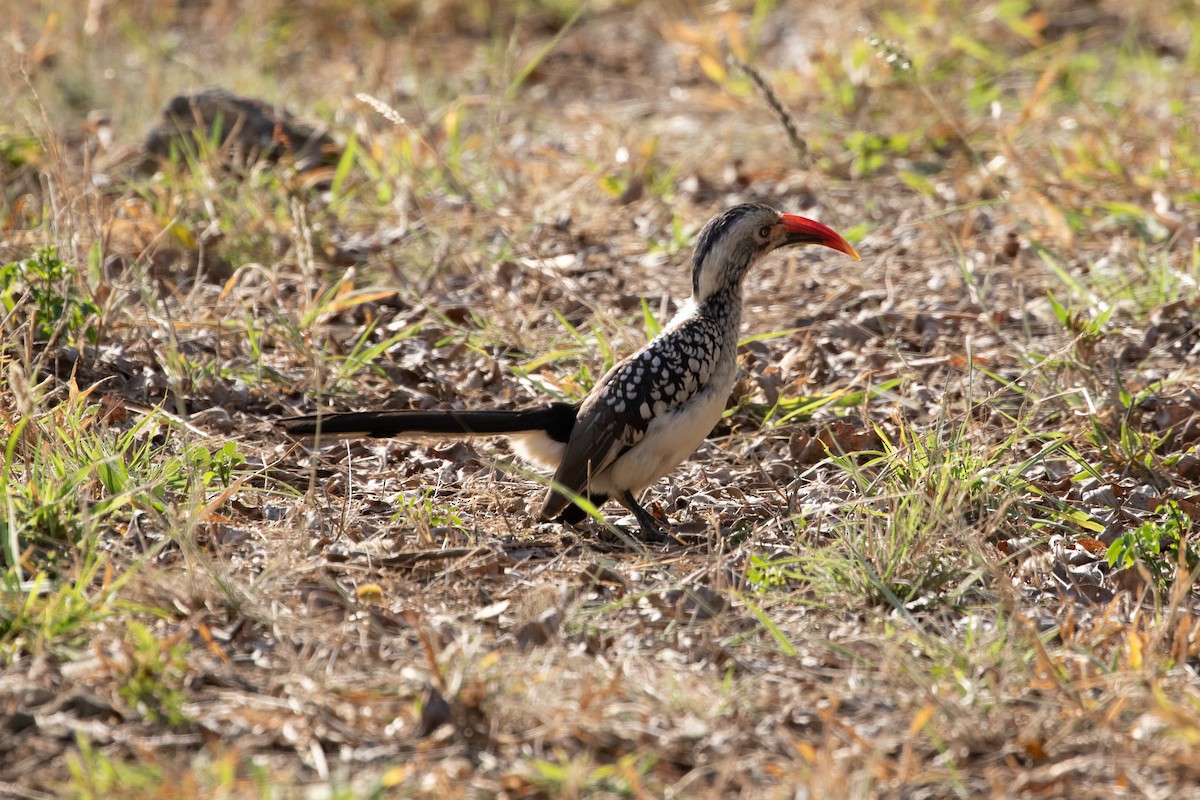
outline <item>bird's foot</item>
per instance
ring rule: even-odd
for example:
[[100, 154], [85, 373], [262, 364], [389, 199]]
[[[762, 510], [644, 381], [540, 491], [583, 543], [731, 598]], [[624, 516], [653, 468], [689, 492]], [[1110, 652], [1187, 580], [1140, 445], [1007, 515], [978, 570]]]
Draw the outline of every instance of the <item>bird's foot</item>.
[[633, 513], [639, 524], [639, 538], [646, 543], [655, 544], [668, 544], [672, 542], [681, 543], [679, 539], [673, 533], [670, 523], [657, 517], [635, 501], [631, 494], [627, 492], [624, 498], [626, 507]]
[[670, 527], [664, 523], [660, 523], [653, 525], [648, 525], [639, 520], [638, 538], [642, 541], [649, 544], [667, 544], [677, 540], [670, 534]]

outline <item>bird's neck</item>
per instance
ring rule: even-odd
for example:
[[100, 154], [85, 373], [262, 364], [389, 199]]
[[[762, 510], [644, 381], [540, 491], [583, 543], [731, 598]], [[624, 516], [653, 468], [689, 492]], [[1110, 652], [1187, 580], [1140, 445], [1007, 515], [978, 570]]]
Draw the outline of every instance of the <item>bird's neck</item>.
[[693, 297], [694, 316], [710, 320], [717, 323], [736, 337], [740, 324], [743, 303], [742, 286], [738, 283], [723, 287], [706, 295], [702, 298]]

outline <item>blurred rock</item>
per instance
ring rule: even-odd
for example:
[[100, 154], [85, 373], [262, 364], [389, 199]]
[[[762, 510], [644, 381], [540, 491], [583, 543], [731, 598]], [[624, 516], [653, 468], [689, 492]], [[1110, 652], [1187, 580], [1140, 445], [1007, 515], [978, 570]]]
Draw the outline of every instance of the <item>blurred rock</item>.
[[234, 165], [247, 166], [263, 159], [273, 164], [287, 157], [301, 173], [336, 165], [342, 155], [340, 149], [326, 130], [296, 121], [288, 112], [258, 99], [238, 96], [220, 87], [211, 87], [174, 96], [167, 103], [158, 122], [147, 135], [144, 146], [148, 153], [161, 159], [170, 159], [172, 151], [182, 153], [195, 149], [200, 138], [208, 142], [219, 140], [223, 159]]

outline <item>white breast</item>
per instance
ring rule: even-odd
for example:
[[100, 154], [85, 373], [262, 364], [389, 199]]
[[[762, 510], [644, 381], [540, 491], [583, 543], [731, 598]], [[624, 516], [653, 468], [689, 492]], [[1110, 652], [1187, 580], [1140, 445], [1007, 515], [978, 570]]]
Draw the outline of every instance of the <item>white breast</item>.
[[592, 491], [617, 496], [627, 490], [636, 495], [672, 470], [693, 453], [720, 420], [729, 394], [729, 387], [715, 382], [677, 410], [657, 417], [649, 424], [645, 437], [601, 474], [592, 477]]

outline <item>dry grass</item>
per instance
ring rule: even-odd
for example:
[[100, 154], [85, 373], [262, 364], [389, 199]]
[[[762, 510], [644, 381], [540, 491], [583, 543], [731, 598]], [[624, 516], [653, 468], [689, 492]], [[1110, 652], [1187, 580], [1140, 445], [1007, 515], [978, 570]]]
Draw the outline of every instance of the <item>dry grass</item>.
[[[45, 1], [12, 17], [0, 55], [0, 268], [0, 441], [4, 444], [0, 661], [0, 795], [91, 797], [1200, 797], [1200, 596], [1197, 592], [1200, 375], [1200, 35], [1189, 3], [917, 3], [791, 8], [736, 2], [728, 12], [688, 3], [490, 3], [90, 3]], [[597, 526], [573, 532], [530, 518], [541, 488], [494, 444], [371, 442], [308, 451], [274, 432], [271, 419], [315, 407], [505, 405], [579, 394], [685, 296], [690, 236], [716, 207], [754, 199], [826, 220], [855, 241], [861, 266], [802, 250], [776, 256], [749, 278], [742, 376], [725, 419], [695, 457], [647, 495], [694, 543], [668, 552], [629, 546]], [[190, 140], [172, 165], [145, 162], [139, 142], [176, 91], [218, 84], [328, 125], [342, 153], [311, 173]], [[726, 48], [756, 67], [794, 118], [795, 143], [752, 81], [725, 59]]]

